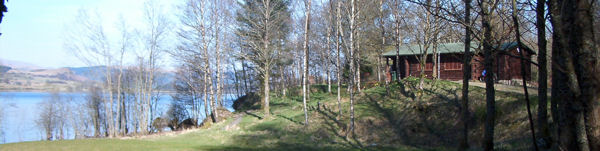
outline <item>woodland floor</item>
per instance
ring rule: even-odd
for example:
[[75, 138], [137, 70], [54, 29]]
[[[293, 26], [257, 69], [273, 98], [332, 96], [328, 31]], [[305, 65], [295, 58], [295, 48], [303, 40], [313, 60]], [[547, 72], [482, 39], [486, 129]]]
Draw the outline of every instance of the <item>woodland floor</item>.
[[[338, 107], [335, 93], [327, 93], [327, 85], [312, 85], [309, 105], [309, 126], [304, 126], [304, 115], [302, 105], [302, 96], [298, 88], [289, 91], [290, 96], [283, 97], [273, 94], [271, 105], [271, 116], [265, 117], [262, 110], [237, 110], [233, 117], [213, 125], [209, 128], [204, 128], [172, 134], [162, 134], [151, 137], [104, 139], [93, 139], [25, 142], [0, 145], [0, 150], [84, 150], [88, 151], [103, 150], [123, 150], [166, 151], [179, 150], [183, 151], [194, 150], [456, 150], [460, 128], [459, 123], [459, 103], [461, 92], [461, 85], [453, 82], [443, 81], [426, 81], [425, 90], [419, 91], [416, 87], [418, 79], [408, 78], [399, 83], [390, 84], [388, 92], [382, 84], [368, 84], [370, 88], [362, 90], [355, 102], [356, 123], [354, 132], [349, 130], [349, 99], [343, 88], [342, 114], [338, 116]], [[515, 92], [497, 91], [496, 96], [497, 117], [495, 135], [496, 150], [529, 150], [531, 146], [523, 94]], [[480, 141], [483, 137], [483, 122], [485, 118], [485, 89], [472, 85], [470, 92], [471, 130], [469, 131], [471, 150], [481, 150]], [[532, 95], [532, 111], [536, 111], [537, 97]], [[337, 87], [333, 85], [332, 92], [336, 92]]]

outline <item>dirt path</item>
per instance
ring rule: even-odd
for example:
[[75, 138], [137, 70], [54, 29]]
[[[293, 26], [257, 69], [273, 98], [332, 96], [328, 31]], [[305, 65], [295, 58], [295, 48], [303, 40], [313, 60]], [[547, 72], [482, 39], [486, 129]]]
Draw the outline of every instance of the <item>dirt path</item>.
[[176, 136], [189, 133], [197, 131], [201, 129], [195, 128], [193, 129], [188, 129], [177, 131], [166, 131], [162, 132], [154, 133], [147, 135], [133, 136], [129, 136], [117, 137], [117, 138], [122, 140], [135, 139], [155, 139], [160, 138], [166, 136]]
[[[513, 92], [523, 94], [523, 87], [518, 85], [509, 85], [496, 83], [495, 85], [494, 83], [494, 88], [499, 91], [509, 92]], [[475, 86], [483, 88], [485, 88], [485, 83], [481, 82], [477, 82], [471, 81], [469, 83], [470, 86]], [[528, 87], [528, 91], [530, 95], [537, 95], [538, 93], [538, 92], [537, 88], [533, 87]], [[452, 81], [456, 83], [462, 84], [462, 81]], [[550, 92], [549, 90], [548, 92]], [[549, 93], [548, 95], [550, 95]]]
[[239, 127], [237, 126], [241, 121], [244, 114], [243, 113], [239, 113], [235, 115], [235, 120], [230, 123], [224, 127], [223, 126], [223, 130], [229, 131], [230, 130], [238, 129]]

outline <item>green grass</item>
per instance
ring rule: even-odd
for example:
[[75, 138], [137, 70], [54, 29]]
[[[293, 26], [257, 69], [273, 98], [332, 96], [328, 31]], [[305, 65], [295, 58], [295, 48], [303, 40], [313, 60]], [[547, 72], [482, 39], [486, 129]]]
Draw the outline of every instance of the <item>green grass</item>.
[[[427, 80], [424, 91], [417, 90], [418, 78], [408, 78], [399, 83], [394, 82], [389, 87], [389, 93], [383, 83], [375, 83], [357, 95], [355, 102], [356, 125], [353, 133], [349, 131], [349, 102], [344, 86], [342, 92], [342, 115], [338, 115], [337, 98], [335, 94], [337, 86], [332, 86], [332, 93], [327, 93], [327, 85], [311, 85], [310, 101], [306, 103], [309, 108], [309, 126], [305, 128], [301, 88], [291, 88], [287, 96], [271, 98], [271, 117], [265, 117], [258, 103], [245, 106], [246, 110], [236, 112], [243, 115], [236, 128], [229, 130], [223, 129], [234, 119], [228, 119], [209, 128], [178, 135], [131, 139], [97, 139], [25, 142], [0, 145], [0, 150], [142, 150], [146, 151], [159, 150], [323, 150], [454, 150], [459, 134], [459, 101], [461, 93], [461, 85], [452, 82]], [[523, 95], [516, 93], [496, 92], [497, 104], [496, 147], [501, 150], [516, 150], [527, 149], [528, 133]], [[470, 107], [473, 119], [470, 124], [472, 129], [469, 133], [475, 150], [479, 149], [478, 145], [483, 136], [483, 121], [485, 117], [485, 90], [478, 87], [470, 87]], [[538, 98], [532, 96], [534, 108]]]

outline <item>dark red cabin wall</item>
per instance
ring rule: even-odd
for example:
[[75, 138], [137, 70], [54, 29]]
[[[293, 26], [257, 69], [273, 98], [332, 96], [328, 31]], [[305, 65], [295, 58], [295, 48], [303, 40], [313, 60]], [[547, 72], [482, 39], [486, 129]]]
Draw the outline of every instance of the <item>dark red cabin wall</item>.
[[[495, 61], [493, 67], [498, 81], [499, 80], [522, 79], [521, 72], [521, 61], [518, 57], [520, 55], [515, 48], [503, 53], [498, 53]], [[483, 76], [481, 74], [484, 68], [483, 63], [483, 58], [480, 54], [473, 56], [472, 63], [472, 80], [476, 80]], [[531, 63], [526, 62], [525, 66], [526, 70], [526, 79], [531, 80]], [[525, 50], [525, 57], [527, 60], [531, 60], [531, 56], [532, 54]]]
[[[458, 54], [441, 54], [440, 65], [440, 79], [451, 80], [462, 80], [462, 55]], [[420, 65], [418, 61], [415, 56], [408, 56], [409, 68], [409, 75], [411, 76], [418, 77], [420, 74]], [[425, 71], [426, 78], [433, 78], [432, 75], [433, 73], [432, 68], [426, 68]], [[432, 58], [430, 55], [427, 60], [427, 66], [433, 66]], [[457, 64], [459, 68], [456, 68]], [[453, 66], [455, 68], [449, 68]]]
[[[520, 59], [515, 57], [520, 55], [515, 48], [507, 52], [511, 56], [501, 53], [496, 57], [496, 61], [494, 64], [494, 70], [498, 80], [521, 79], [521, 70]], [[440, 71], [440, 78], [447, 80], [462, 80], [462, 68], [463, 70], [462, 61], [463, 55], [458, 53], [454, 54], [441, 54]], [[471, 64], [472, 69], [471, 76], [471, 80], [478, 80], [482, 76], [481, 74], [484, 68], [483, 63], [483, 57], [479, 54], [472, 57]], [[420, 66], [416, 56], [401, 56], [402, 59], [406, 58], [408, 63], [408, 74], [404, 75], [405, 71], [401, 71], [403, 77], [409, 76], [418, 77], [420, 74]], [[531, 79], [531, 63], [526, 63], [527, 80]], [[425, 72], [426, 78], [432, 78], [432, 69], [426, 69]], [[401, 69], [406, 71], [404, 59], [397, 62], [400, 63]], [[427, 62], [428, 65], [432, 66], [432, 55], [429, 55]], [[527, 50], [524, 57], [531, 61], [531, 55]], [[460, 68], [456, 68], [455, 64], [460, 64]], [[454, 68], [449, 68], [454, 65]], [[393, 61], [393, 58], [389, 59]]]

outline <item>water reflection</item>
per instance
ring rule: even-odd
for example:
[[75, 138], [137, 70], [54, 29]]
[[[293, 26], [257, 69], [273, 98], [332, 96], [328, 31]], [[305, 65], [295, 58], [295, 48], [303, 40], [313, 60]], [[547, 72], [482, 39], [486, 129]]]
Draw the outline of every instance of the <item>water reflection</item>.
[[[47, 101], [52, 94], [47, 92], [0, 92], [0, 107], [3, 111], [0, 123], [0, 131], [4, 135], [0, 135], [0, 143], [6, 143], [45, 140], [45, 132], [35, 123], [40, 113], [40, 102]], [[69, 99], [72, 105], [81, 105], [85, 103], [86, 93], [60, 93], [61, 98], [65, 99]], [[172, 99], [168, 93], [160, 96], [158, 103], [157, 111], [154, 116], [154, 118], [165, 112], [171, 103]], [[225, 95], [224, 104], [228, 110], [233, 111], [232, 107], [232, 100], [235, 98], [231, 95]], [[73, 139], [75, 136], [72, 126], [66, 126], [65, 139]]]

